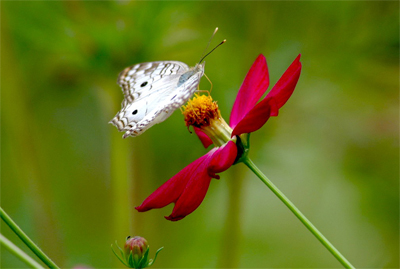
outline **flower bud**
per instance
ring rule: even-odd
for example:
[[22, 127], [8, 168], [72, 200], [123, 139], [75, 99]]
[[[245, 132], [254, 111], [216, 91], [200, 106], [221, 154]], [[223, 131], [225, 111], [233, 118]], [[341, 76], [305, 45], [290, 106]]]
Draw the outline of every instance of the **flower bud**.
[[158, 253], [162, 248], [158, 249], [153, 260], [149, 258], [149, 251], [150, 249], [147, 241], [145, 238], [138, 236], [132, 237], [128, 236], [125, 243], [123, 251], [117, 244], [117, 246], [120, 251], [121, 255], [118, 255], [114, 250], [113, 246], [111, 245], [112, 250], [119, 260], [129, 268], [135, 268], [139, 269], [144, 268], [151, 266], [154, 262], [156, 258]]
[[126, 242], [124, 246], [125, 256], [128, 259], [131, 253], [133, 258], [136, 263], [140, 261], [143, 257], [147, 250], [148, 246], [147, 240], [145, 238], [138, 236], [132, 237], [128, 236]]

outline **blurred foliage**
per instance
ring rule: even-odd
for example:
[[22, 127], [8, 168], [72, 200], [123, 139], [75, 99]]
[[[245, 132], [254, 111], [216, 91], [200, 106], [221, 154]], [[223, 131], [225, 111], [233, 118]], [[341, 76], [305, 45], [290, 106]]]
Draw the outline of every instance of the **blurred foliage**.
[[[1, 205], [60, 267], [71, 267], [81, 264], [96, 268], [122, 267], [110, 251], [110, 244], [117, 240], [121, 243], [128, 234], [144, 236], [153, 248], [166, 247], [156, 266], [164, 268], [244, 267], [249, 268], [332, 268], [341, 266], [269, 190], [241, 164], [222, 174], [220, 181], [214, 180], [203, 204], [184, 220], [174, 223], [165, 220], [173, 206], [140, 214], [132, 209], [166, 180], [206, 152], [194, 135], [189, 134], [178, 111], [166, 121], [153, 127], [137, 138], [121, 139], [122, 134], [107, 123], [119, 109], [123, 94], [115, 83], [118, 73], [125, 67], [142, 61], [179, 60], [193, 66], [200, 57], [214, 28], [219, 26], [213, 45], [226, 38], [228, 42], [207, 58], [206, 72], [213, 84], [212, 95], [219, 103], [223, 116], [227, 118], [237, 92], [250, 66], [260, 52], [267, 57], [272, 85], [298, 54], [302, 54], [303, 71], [295, 92], [278, 117], [272, 119], [259, 131], [253, 134], [251, 156], [265, 173], [357, 268], [399, 268], [399, 114], [399, 3], [380, 1], [233, 2], [113, 1], [1, 1]], [[18, 268], [24, 265], [8, 252], [1, 250], [1, 268]], [[1, 232], [27, 252], [31, 253], [8, 228], [2, 225]], [[210, 85], [204, 78], [200, 88], [209, 89]]]

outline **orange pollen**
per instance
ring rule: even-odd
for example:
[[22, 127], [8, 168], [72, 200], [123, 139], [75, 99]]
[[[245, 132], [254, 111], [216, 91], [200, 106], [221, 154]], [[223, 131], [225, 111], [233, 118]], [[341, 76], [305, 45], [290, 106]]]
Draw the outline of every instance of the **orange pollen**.
[[211, 120], [220, 118], [220, 112], [218, 108], [217, 102], [213, 100], [211, 96], [199, 95], [195, 94], [194, 98], [188, 101], [188, 104], [185, 106], [183, 106], [183, 113], [186, 125], [186, 126], [205, 127], [211, 125]]

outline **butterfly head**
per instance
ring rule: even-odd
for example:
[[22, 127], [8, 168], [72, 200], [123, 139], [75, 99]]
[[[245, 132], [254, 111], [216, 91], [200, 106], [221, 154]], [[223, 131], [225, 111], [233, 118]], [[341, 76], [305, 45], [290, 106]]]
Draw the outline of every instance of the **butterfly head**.
[[199, 73], [201, 77], [202, 75], [203, 77], [205, 66], [205, 61], [201, 62], [203, 63], [197, 63], [193, 68], [194, 73]]

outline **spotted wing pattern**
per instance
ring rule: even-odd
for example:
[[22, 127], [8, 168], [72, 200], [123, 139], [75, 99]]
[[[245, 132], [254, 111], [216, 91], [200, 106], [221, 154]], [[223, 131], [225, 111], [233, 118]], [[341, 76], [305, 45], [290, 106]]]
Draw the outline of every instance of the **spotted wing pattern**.
[[182, 106], [194, 93], [204, 72], [204, 65], [198, 65], [194, 68], [190, 68], [184, 63], [176, 61], [162, 61], [158, 62], [151, 62], [136, 64], [123, 70], [118, 77], [118, 83], [121, 87], [124, 95], [124, 99], [122, 103], [122, 108], [110, 122], [117, 127], [119, 131], [125, 132], [124, 137], [139, 135], [155, 124], [163, 121], [171, 115], [173, 111]]

